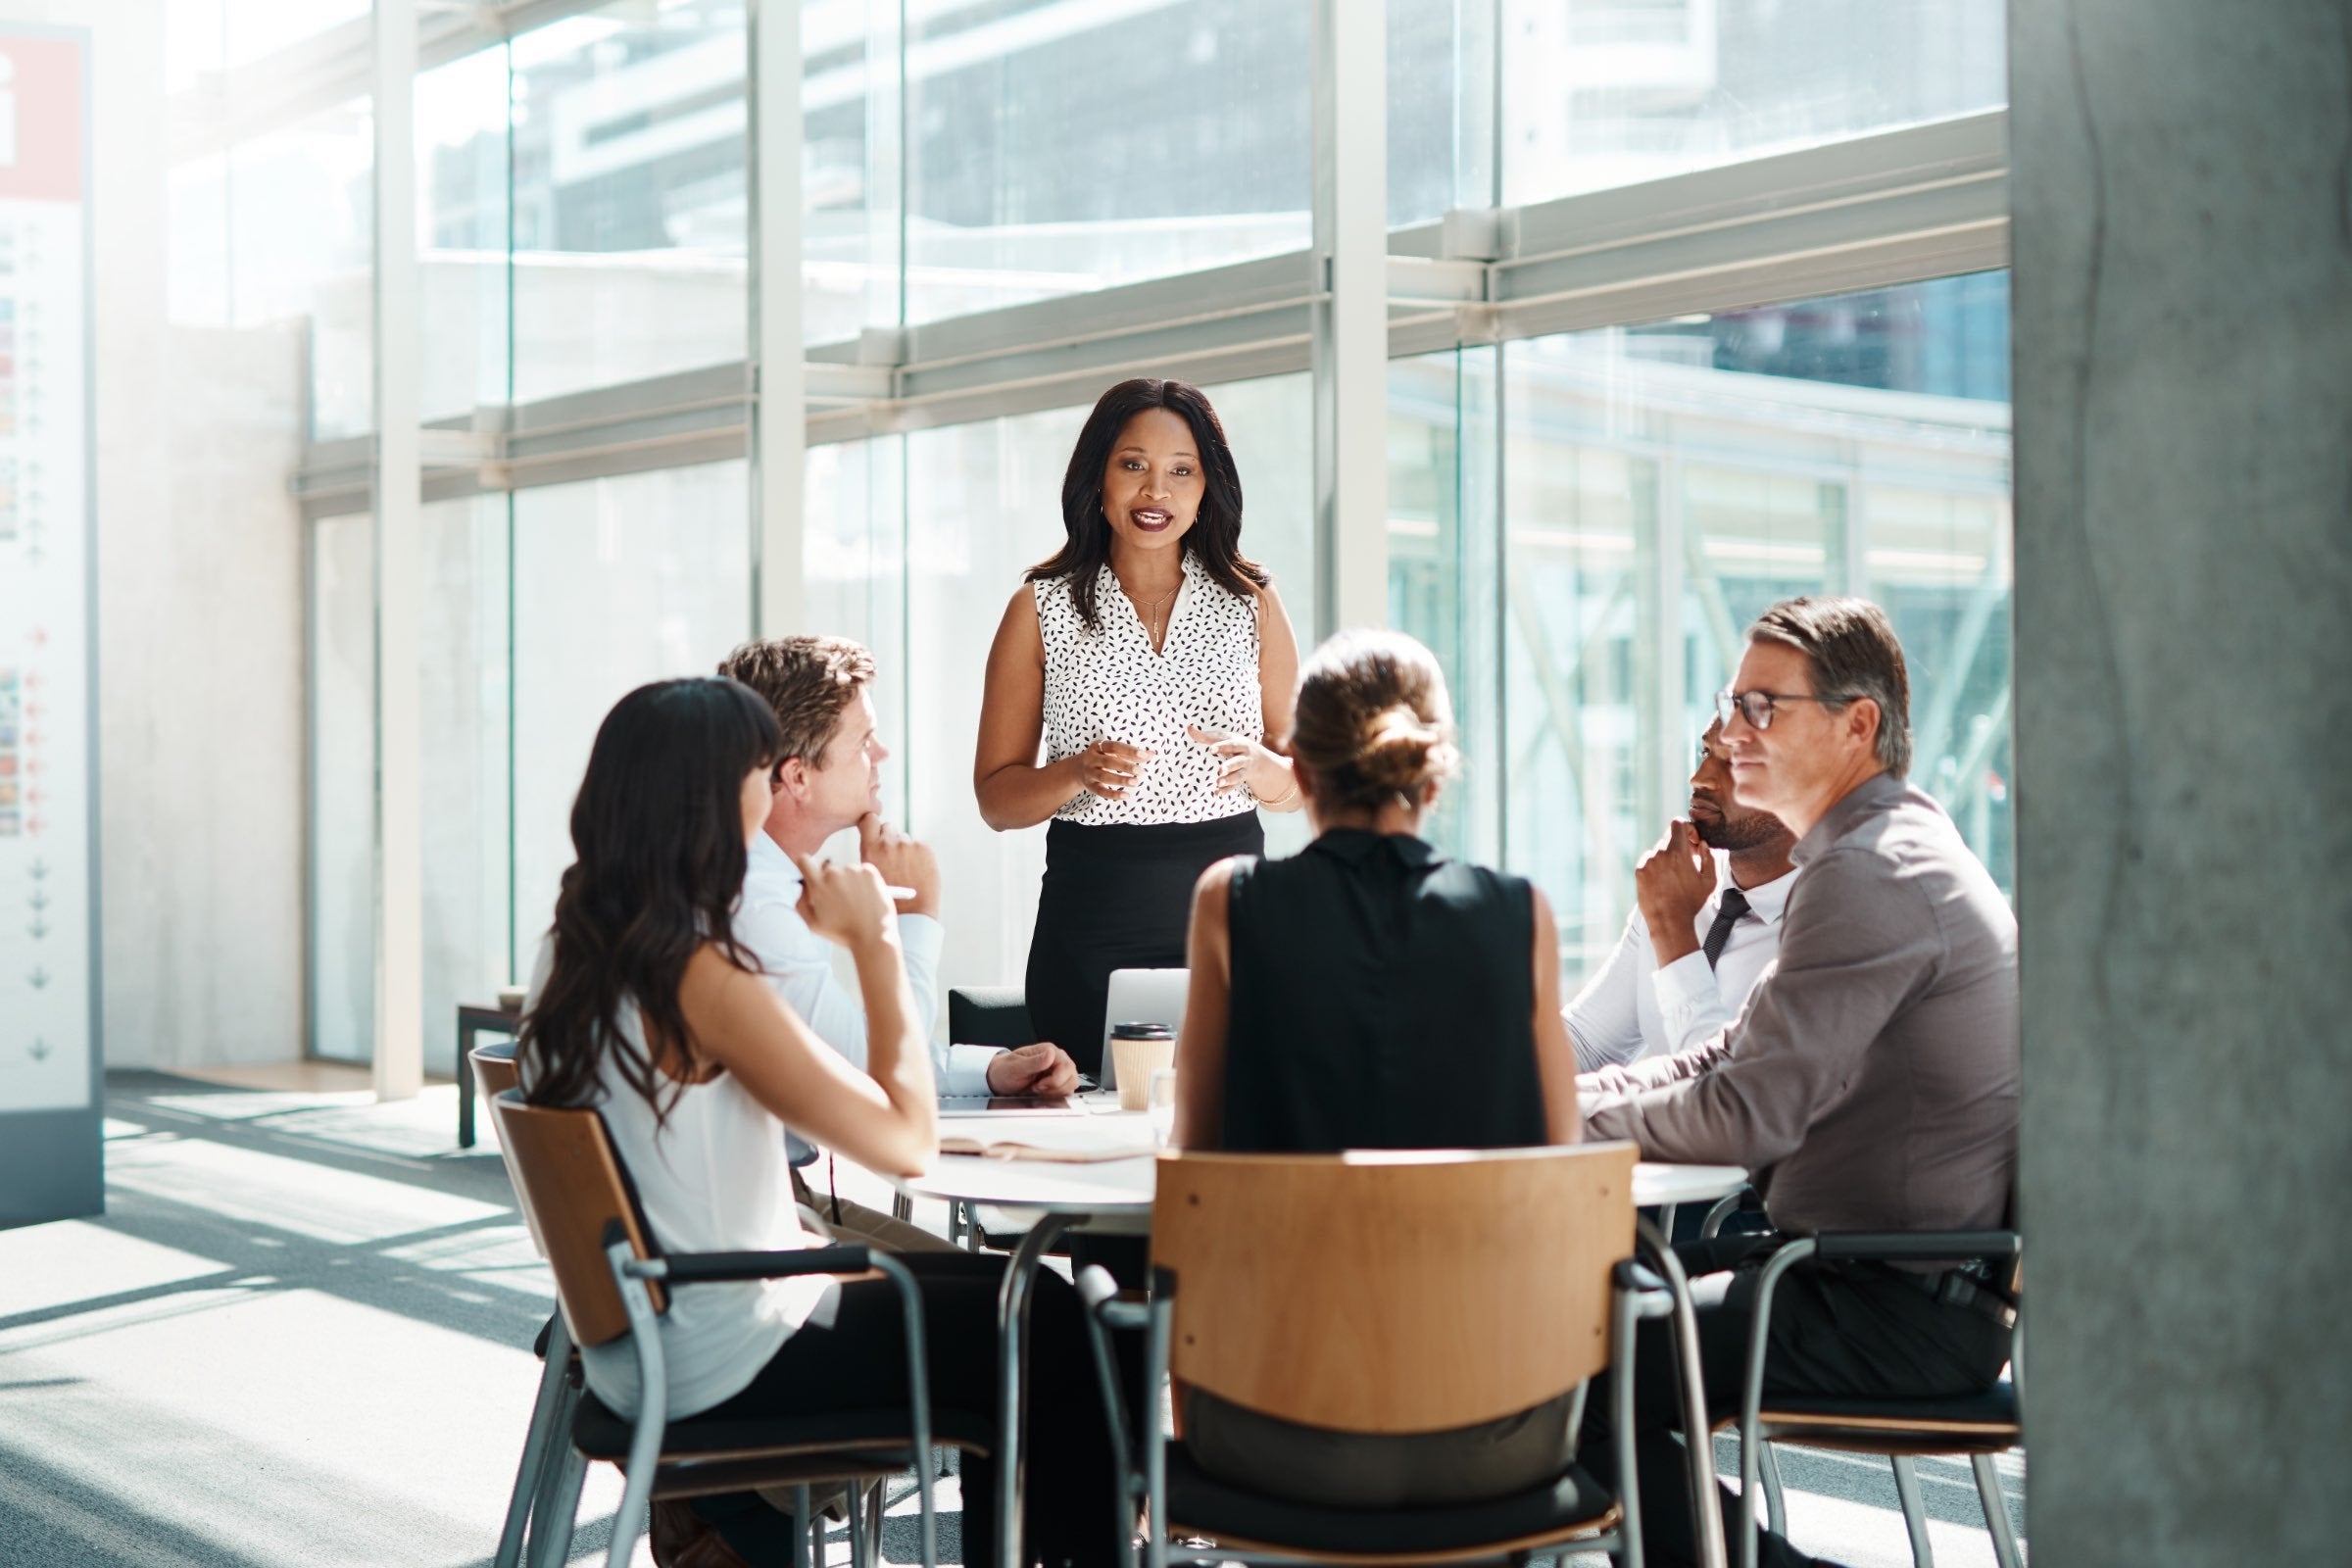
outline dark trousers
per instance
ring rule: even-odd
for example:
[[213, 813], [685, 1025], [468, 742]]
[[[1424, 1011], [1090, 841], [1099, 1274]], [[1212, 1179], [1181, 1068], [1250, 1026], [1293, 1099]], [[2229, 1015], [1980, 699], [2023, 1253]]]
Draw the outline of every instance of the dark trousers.
[[[2008, 1331], [1970, 1310], [1938, 1302], [1876, 1264], [1825, 1269], [1799, 1265], [1776, 1289], [1765, 1365], [1765, 1394], [1933, 1396], [1984, 1392], [1992, 1386], [2008, 1356]], [[1669, 1320], [1648, 1320], [1639, 1326], [1635, 1377], [1636, 1459], [1645, 1560], [1657, 1568], [1679, 1568], [1698, 1561], [1686, 1450], [1676, 1437], [1683, 1423], [1679, 1367]], [[1762, 1260], [1751, 1257], [1733, 1272], [1694, 1278], [1699, 1358], [1709, 1418], [1737, 1414]], [[1616, 1480], [1605, 1375], [1591, 1392], [1579, 1457], [1603, 1484]], [[1761, 1531], [1760, 1564], [1799, 1564], [1808, 1560], [1779, 1537]], [[1737, 1562], [1737, 1497], [1720, 1487], [1729, 1561]], [[1677, 1249], [1688, 1266], [1705, 1267], [1739, 1244], [1728, 1238], [1715, 1248]]]
[[1265, 835], [1256, 810], [1200, 823], [1089, 826], [1056, 820], [1049, 826], [1046, 867], [1025, 975], [1024, 995], [1036, 1038], [1061, 1047], [1083, 1072], [1100, 1075], [1109, 976], [1113, 969], [1184, 967], [1193, 889], [1206, 867], [1230, 856], [1262, 854]]
[[[1121, 1541], [1113, 1522], [1114, 1479], [1111, 1445], [1076, 1293], [1067, 1283], [1048, 1270], [1036, 1280], [1025, 1440], [1025, 1550], [1034, 1562], [1106, 1565], [1117, 1561]], [[903, 1317], [896, 1289], [885, 1280], [845, 1284], [833, 1329], [808, 1328], [794, 1335], [745, 1390], [706, 1414], [712, 1420], [809, 1415], [902, 1404], [907, 1396]], [[994, 1428], [999, 1398], [997, 1298], [1006, 1259], [963, 1253], [922, 1253], [901, 1258], [915, 1276], [923, 1300], [929, 1387], [933, 1409], [981, 1418]], [[960, 1465], [962, 1560], [973, 1568], [994, 1568], [997, 1539], [995, 1458], [965, 1453]]]

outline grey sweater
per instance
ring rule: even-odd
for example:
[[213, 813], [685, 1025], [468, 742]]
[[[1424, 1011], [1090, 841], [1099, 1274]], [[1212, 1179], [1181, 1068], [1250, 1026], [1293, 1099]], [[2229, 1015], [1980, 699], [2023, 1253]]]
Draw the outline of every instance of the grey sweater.
[[1741, 1016], [1712, 1041], [1691, 1051], [1579, 1077], [1588, 1137], [1635, 1140], [1646, 1159], [1738, 1164], [1754, 1172], [1776, 1224], [1785, 1231], [1970, 1229], [2000, 1224], [2014, 1169], [2020, 1083], [2015, 916], [1935, 800], [1900, 780], [1880, 774], [1841, 799], [1794, 848], [1798, 875], [1787, 906], [1777, 965], [1758, 982]]

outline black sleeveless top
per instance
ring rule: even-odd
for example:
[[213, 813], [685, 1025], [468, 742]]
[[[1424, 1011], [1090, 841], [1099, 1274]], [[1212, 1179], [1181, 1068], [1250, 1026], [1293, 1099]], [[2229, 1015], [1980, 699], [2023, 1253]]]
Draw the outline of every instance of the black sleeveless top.
[[1334, 829], [1289, 859], [1243, 860], [1232, 877], [1228, 903], [1233, 966], [1220, 1147], [1238, 1152], [1327, 1153], [1351, 1149], [1510, 1148], [1545, 1144], [1547, 1131], [1533, 1031], [1532, 891], [1525, 879], [1446, 858], [1417, 837]]

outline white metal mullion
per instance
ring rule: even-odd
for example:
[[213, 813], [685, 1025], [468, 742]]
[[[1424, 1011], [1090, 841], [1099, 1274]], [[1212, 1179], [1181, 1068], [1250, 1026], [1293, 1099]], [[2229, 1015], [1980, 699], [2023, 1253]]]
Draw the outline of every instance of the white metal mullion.
[[1313, 306], [1310, 361], [1314, 398], [1318, 637], [1349, 625], [1383, 625], [1387, 619], [1387, 367], [1389, 356], [1386, 200], [1386, 20], [1383, 6], [1315, 0], [1311, 43], [1313, 88], [1314, 247], [1330, 260], [1330, 297]]
[[756, 635], [775, 636], [801, 627], [804, 619], [803, 524], [805, 506], [807, 373], [803, 349], [801, 22], [797, 0], [758, 0], [753, 9], [749, 44], [751, 160], [753, 188], [752, 348], [758, 371], [750, 433], [755, 478], [753, 490], [753, 628]]
[[372, 817], [375, 918], [373, 1087], [379, 1099], [411, 1098], [422, 1084], [422, 901], [420, 665], [421, 642], [421, 445], [418, 374], [419, 269], [416, 248], [414, 88], [417, 56], [416, 0], [375, 0], [373, 12], [374, 418], [377, 428], [372, 517], [375, 780]]

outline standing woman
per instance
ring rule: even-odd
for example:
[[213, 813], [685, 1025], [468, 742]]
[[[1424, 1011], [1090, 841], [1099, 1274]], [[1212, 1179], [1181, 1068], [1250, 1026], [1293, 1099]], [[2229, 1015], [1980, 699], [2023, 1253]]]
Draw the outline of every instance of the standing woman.
[[1192, 886], [1208, 864], [1264, 849], [1257, 809], [1296, 810], [1301, 802], [1288, 762], [1263, 743], [1288, 733], [1298, 654], [1291, 625], [1266, 570], [1240, 554], [1243, 490], [1220, 420], [1200, 390], [1176, 380], [1132, 379], [1105, 391], [1081, 429], [1062, 486], [1065, 546], [1028, 573], [1004, 614], [989, 657], [975, 765], [975, 789], [983, 820], [1001, 832], [1050, 819], [1047, 864], [1026, 974], [1026, 1003], [1039, 1038], [1060, 1046], [1085, 1072], [1100, 1068], [1108, 974], [1115, 968], [1183, 966]]

